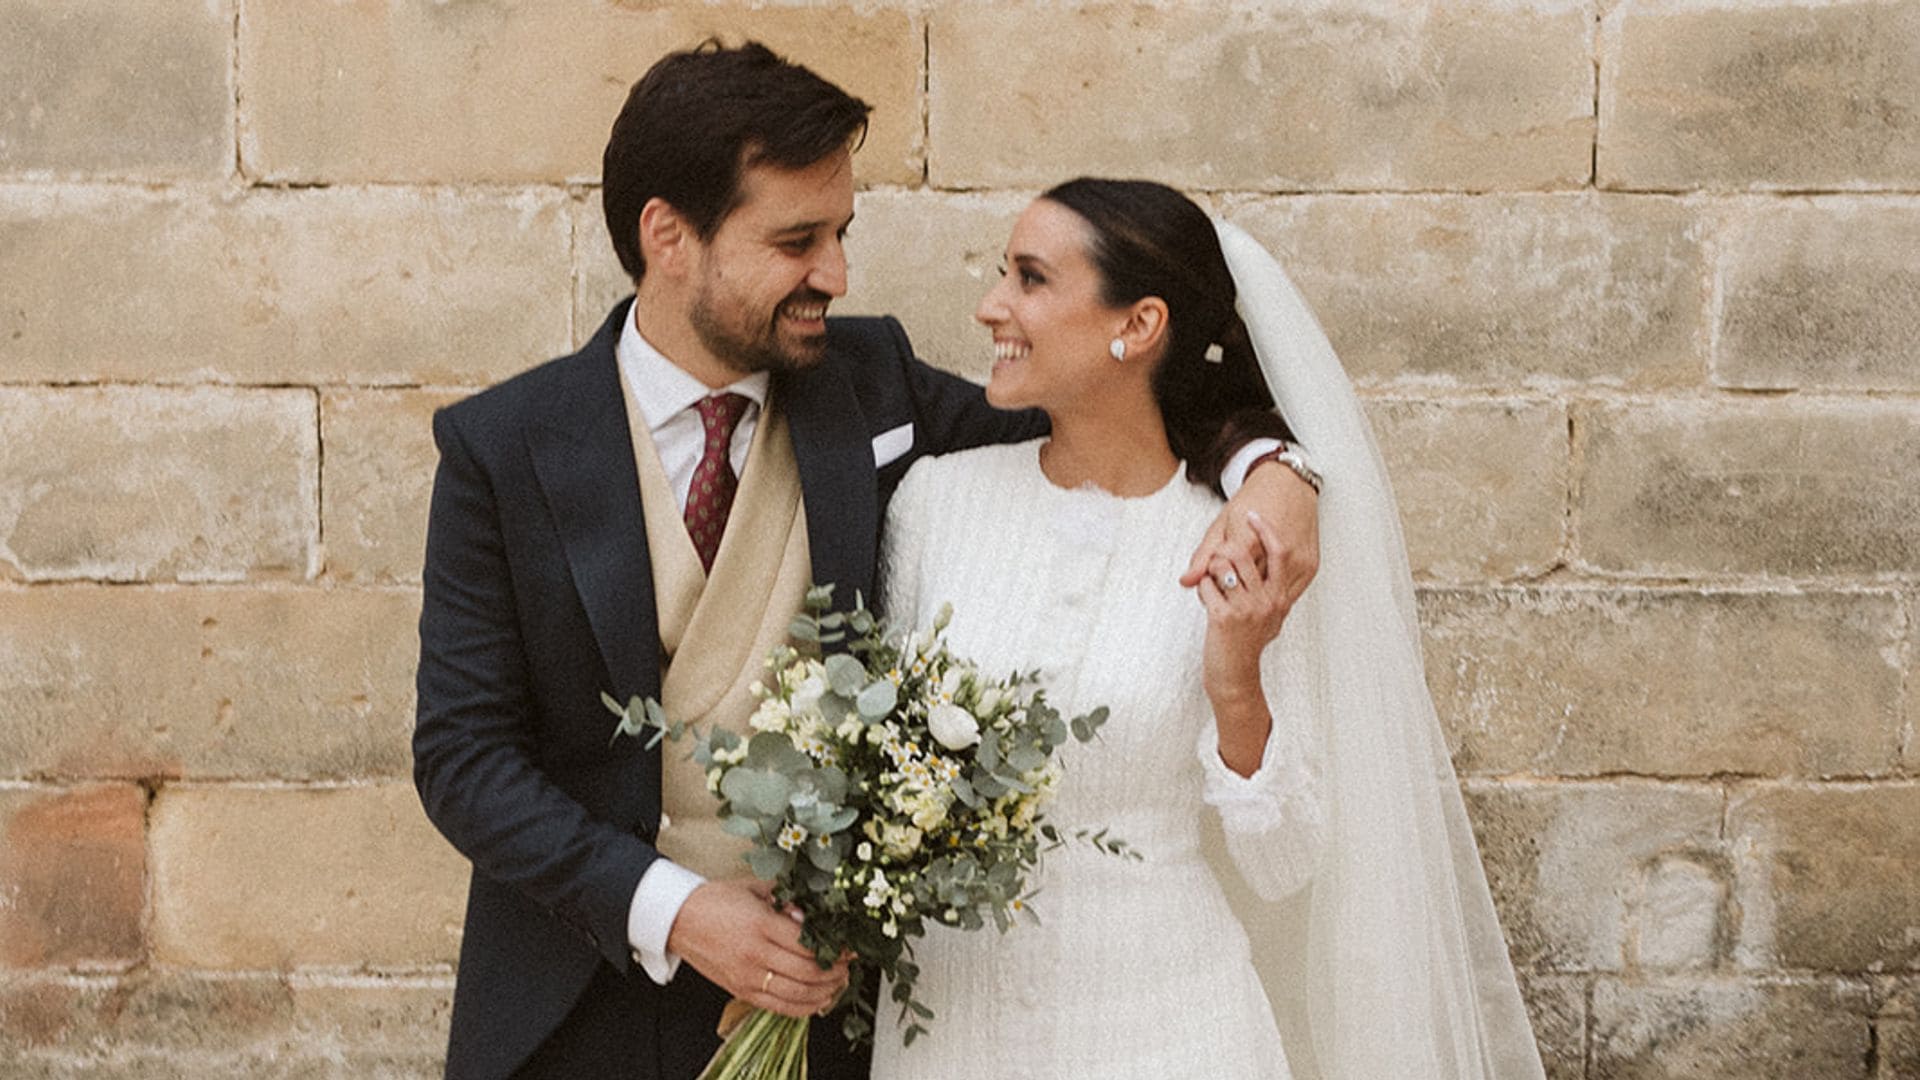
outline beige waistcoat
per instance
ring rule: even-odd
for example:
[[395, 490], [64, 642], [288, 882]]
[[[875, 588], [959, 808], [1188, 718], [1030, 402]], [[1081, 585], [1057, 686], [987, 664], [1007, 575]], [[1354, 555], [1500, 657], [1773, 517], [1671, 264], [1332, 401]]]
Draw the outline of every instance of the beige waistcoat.
[[[747, 691], [750, 684], [767, 673], [763, 662], [771, 648], [786, 641], [788, 624], [800, 607], [812, 574], [798, 471], [785, 418], [770, 395], [762, 411], [710, 577], [703, 570], [643, 417], [629, 391], [626, 402], [642, 499], [662, 650], [662, 704], [669, 717], [703, 731], [714, 724], [743, 733], [757, 703]], [[689, 758], [690, 741], [662, 743], [662, 819], [656, 847], [668, 858], [709, 878], [735, 877], [748, 872], [741, 857], [749, 845], [719, 829], [718, 800], [708, 792], [703, 771]]]

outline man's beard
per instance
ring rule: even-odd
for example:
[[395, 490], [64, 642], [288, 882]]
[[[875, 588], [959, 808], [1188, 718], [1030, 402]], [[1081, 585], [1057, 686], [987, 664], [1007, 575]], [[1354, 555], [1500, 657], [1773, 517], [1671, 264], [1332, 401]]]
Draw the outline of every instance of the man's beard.
[[733, 326], [724, 318], [711, 288], [705, 288], [696, 296], [689, 314], [690, 323], [705, 349], [728, 366], [744, 374], [806, 370], [818, 364], [825, 356], [826, 339], [824, 334], [800, 339], [792, 344], [783, 343], [779, 331], [780, 311], [792, 304], [828, 304], [831, 297], [806, 288], [790, 295], [779, 304], [764, 324], [757, 328]]

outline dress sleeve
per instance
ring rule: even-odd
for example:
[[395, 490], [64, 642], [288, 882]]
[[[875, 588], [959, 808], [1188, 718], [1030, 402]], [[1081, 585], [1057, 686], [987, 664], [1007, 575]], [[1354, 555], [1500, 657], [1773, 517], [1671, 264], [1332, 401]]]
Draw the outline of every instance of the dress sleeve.
[[1320, 788], [1321, 758], [1315, 733], [1318, 729], [1317, 688], [1297, 642], [1285, 628], [1262, 656], [1262, 675], [1273, 722], [1260, 767], [1245, 778], [1227, 767], [1220, 758], [1217, 726], [1211, 719], [1202, 726], [1197, 748], [1204, 776], [1203, 797], [1220, 815], [1228, 851], [1244, 879], [1265, 899], [1276, 900], [1303, 887], [1311, 877], [1325, 838], [1327, 817]]
[[929, 475], [933, 468], [932, 459], [923, 459], [910, 468], [891, 498], [882, 534], [879, 585], [879, 612], [898, 623], [909, 623], [916, 619], [929, 506], [928, 492], [933, 483]]

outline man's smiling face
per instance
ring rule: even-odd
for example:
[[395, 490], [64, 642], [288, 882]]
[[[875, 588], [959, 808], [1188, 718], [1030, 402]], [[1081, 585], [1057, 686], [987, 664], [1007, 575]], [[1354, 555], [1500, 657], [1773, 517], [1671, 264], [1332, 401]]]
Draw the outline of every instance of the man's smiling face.
[[842, 150], [799, 170], [752, 164], [742, 171], [741, 200], [706, 243], [697, 243], [696, 289], [688, 319], [705, 349], [726, 366], [741, 373], [804, 369], [820, 362], [826, 350], [826, 307], [846, 292], [847, 266], [842, 240], [853, 215], [854, 187], [850, 152]]

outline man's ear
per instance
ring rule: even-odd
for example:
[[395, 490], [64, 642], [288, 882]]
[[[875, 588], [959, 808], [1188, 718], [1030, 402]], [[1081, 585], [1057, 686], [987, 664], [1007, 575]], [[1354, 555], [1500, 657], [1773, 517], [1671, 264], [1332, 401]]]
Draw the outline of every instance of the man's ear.
[[638, 223], [639, 242], [645, 265], [650, 275], [657, 269], [668, 276], [677, 276], [686, 269], [692, 248], [698, 241], [698, 237], [682, 214], [662, 198], [653, 197], [643, 206]]

